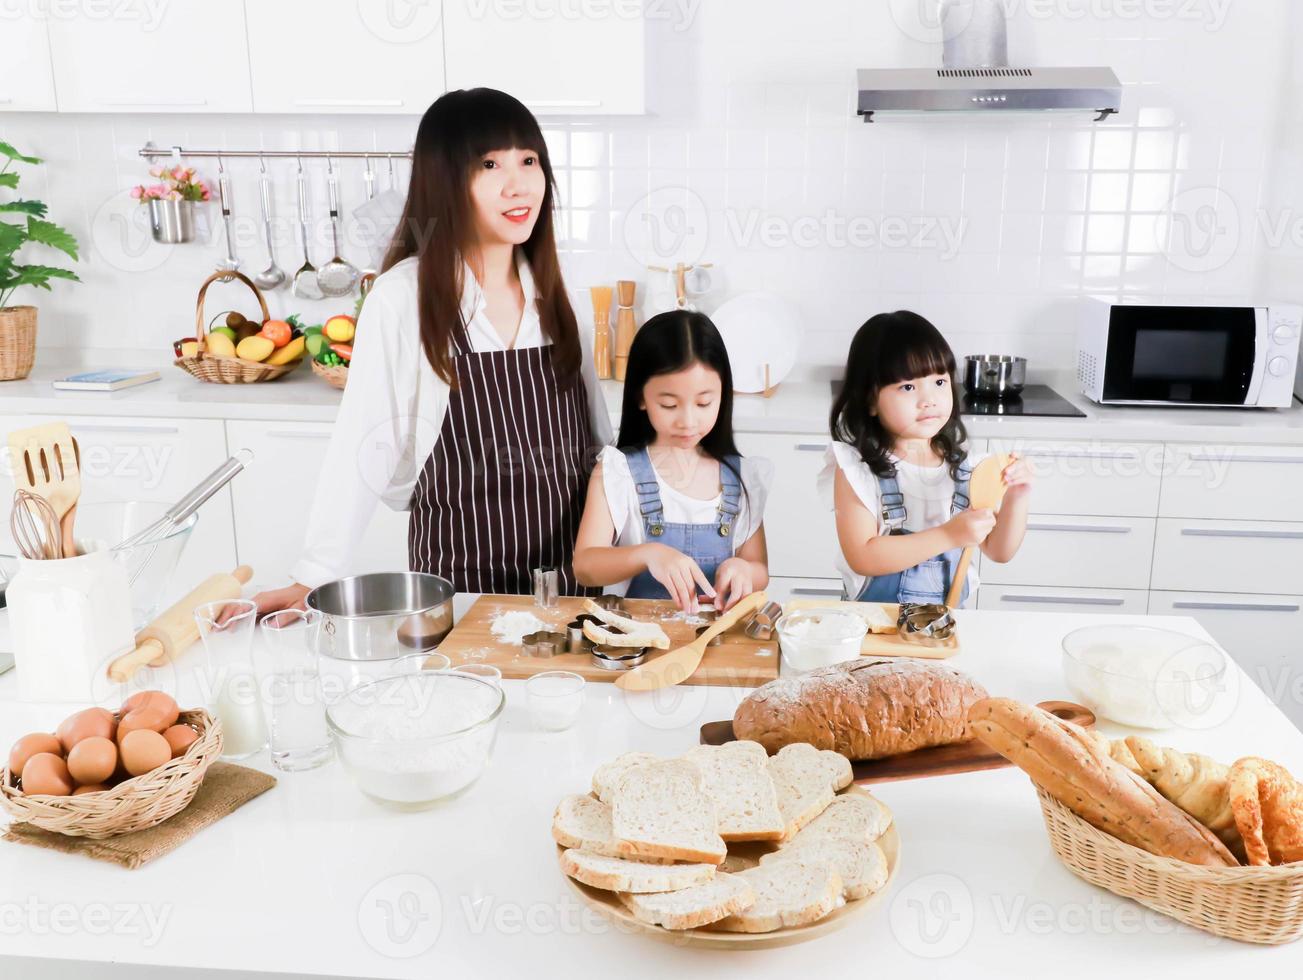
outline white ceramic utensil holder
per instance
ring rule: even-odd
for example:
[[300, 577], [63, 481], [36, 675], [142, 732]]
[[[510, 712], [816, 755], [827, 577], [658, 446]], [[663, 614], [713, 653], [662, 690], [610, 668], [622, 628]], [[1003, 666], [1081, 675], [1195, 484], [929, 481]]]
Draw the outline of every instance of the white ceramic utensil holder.
[[72, 558], [57, 560], [19, 560], [18, 570], [6, 590], [20, 699], [24, 701], [93, 701], [93, 681], [113, 658], [135, 647], [127, 571], [104, 549]]

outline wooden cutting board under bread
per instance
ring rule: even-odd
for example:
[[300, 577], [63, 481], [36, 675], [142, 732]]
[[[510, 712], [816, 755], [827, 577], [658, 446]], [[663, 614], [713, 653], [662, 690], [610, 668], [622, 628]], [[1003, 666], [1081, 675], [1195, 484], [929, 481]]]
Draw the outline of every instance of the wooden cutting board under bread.
[[[892, 656], [922, 659], [947, 659], [961, 652], [957, 630], [938, 646], [925, 646], [903, 640], [895, 630], [891, 632], [868, 632], [861, 645], [861, 656]], [[893, 603], [872, 603], [843, 601], [832, 599], [795, 599], [784, 604], [784, 613], [807, 609], [827, 609], [863, 616], [870, 625], [881, 620], [876, 614], [879, 609], [889, 622], [896, 623], [900, 605]]]
[[[852, 761], [855, 782], [860, 785], [1004, 768], [1013, 765], [1002, 755], [977, 739], [966, 742], [937, 746], [871, 760]], [[1095, 722], [1094, 714], [1081, 705], [1062, 701], [1047, 701], [1038, 705], [1059, 718], [1091, 729]], [[701, 744], [721, 745], [734, 740], [733, 723], [729, 720], [703, 724], [700, 730]]]
[[[577, 673], [590, 681], [613, 682], [627, 674], [594, 665], [589, 654], [564, 653], [544, 658], [527, 657], [520, 646], [502, 641], [492, 633], [493, 622], [507, 612], [528, 612], [544, 622], [551, 631], [564, 632], [567, 625], [584, 611], [583, 598], [562, 596], [555, 608], [541, 608], [531, 596], [485, 595], [478, 598], [437, 649], [456, 665], [469, 662], [489, 664], [498, 668], [506, 678], [521, 679], [546, 671], [565, 670]], [[740, 624], [726, 633], [721, 645], [708, 647], [700, 665], [684, 683], [695, 685], [749, 687], [763, 685], [779, 676], [779, 646], [777, 637], [765, 642], [747, 638]], [[671, 600], [626, 599], [625, 608], [633, 618], [657, 621], [669, 638], [671, 651], [693, 641], [700, 625], [682, 616]], [[664, 651], [650, 651], [645, 662], [652, 663]]]

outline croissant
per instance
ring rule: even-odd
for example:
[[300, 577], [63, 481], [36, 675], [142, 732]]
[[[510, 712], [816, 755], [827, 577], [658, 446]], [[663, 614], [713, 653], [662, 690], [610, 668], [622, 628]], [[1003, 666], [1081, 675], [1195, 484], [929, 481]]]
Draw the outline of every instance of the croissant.
[[1131, 736], [1124, 740], [1139, 765], [1139, 773], [1165, 797], [1180, 807], [1215, 833], [1239, 859], [1243, 860], [1246, 852], [1243, 838], [1239, 830], [1232, 810], [1228, 784], [1230, 768], [1206, 756], [1158, 746], [1143, 737]]
[[1261, 866], [1288, 864], [1303, 860], [1303, 786], [1284, 768], [1272, 762], [1254, 757], [1239, 759], [1230, 769], [1229, 780], [1230, 801], [1236, 824], [1243, 837], [1250, 865]]

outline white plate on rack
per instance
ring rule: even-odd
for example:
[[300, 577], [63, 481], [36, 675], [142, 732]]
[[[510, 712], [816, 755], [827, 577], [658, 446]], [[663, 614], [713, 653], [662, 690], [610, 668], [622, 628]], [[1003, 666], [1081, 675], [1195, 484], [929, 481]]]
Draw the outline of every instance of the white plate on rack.
[[776, 386], [789, 375], [796, 364], [800, 323], [798, 310], [788, 301], [771, 293], [757, 292], [743, 294], [725, 302], [710, 316], [725, 341], [732, 369], [734, 390], [743, 393], [762, 393], [765, 388], [765, 367], [769, 368], [769, 386]]

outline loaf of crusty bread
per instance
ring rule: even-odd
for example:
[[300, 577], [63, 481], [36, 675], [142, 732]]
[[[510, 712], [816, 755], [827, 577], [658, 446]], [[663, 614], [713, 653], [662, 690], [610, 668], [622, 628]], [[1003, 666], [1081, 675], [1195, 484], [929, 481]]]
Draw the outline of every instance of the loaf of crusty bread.
[[1077, 726], [1060, 719], [1040, 708], [1009, 699], [991, 698], [975, 704], [969, 718], [975, 736], [1025, 771], [1037, 785], [1097, 829], [1151, 853], [1207, 867], [1233, 867], [1239, 864], [1217, 836], [1169, 800], [1145, 780], [1115, 760], [1096, 740]]
[[988, 695], [973, 679], [942, 663], [901, 658], [861, 659], [769, 682], [744, 699], [735, 712], [733, 723], [735, 738], [758, 741], [772, 754], [788, 744], [807, 742], [820, 749], [832, 750], [853, 760], [873, 759], [968, 739], [967, 715], [971, 706]]

